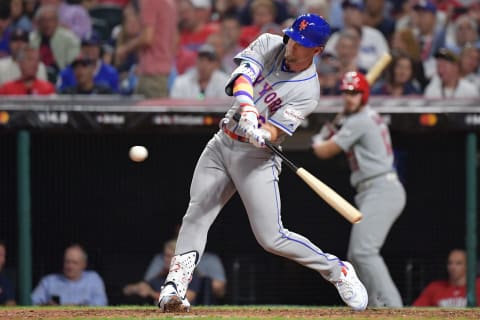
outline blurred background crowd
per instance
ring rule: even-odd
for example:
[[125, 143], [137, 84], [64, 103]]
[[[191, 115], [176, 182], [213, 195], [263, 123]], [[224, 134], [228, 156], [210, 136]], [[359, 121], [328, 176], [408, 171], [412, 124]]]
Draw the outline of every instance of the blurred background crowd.
[[478, 97], [480, 90], [480, 39], [479, 35], [480, 13], [480, 2], [475, 0], [172, 0], [0, 0], [0, 95], [50, 94], [138, 94], [150, 98], [166, 97], [202, 99], [212, 97], [225, 97], [223, 86], [234, 66], [233, 57], [260, 34], [266, 32], [282, 35], [282, 30], [291, 25], [293, 18], [302, 13], [309, 12], [319, 14], [328, 20], [334, 32], [323, 53], [316, 63], [323, 95], [337, 95], [339, 80], [344, 72], [354, 70], [366, 73], [386, 50], [392, 52], [395, 59], [372, 89], [372, 94], [397, 96], [422, 95], [435, 98], [454, 97]]

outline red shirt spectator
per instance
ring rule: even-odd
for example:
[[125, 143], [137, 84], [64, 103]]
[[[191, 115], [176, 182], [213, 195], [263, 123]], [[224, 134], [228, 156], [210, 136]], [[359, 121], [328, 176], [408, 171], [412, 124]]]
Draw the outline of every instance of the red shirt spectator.
[[29, 82], [25, 82], [21, 79], [20, 79], [5, 83], [4, 85], [0, 87], [0, 95], [46, 95], [55, 93], [55, 89], [54, 85], [47, 81], [43, 80], [35, 79]]
[[[439, 280], [431, 282], [421, 293], [419, 297], [413, 302], [413, 306], [425, 306], [448, 307], [466, 307], [467, 305], [466, 291], [467, 279], [467, 259], [465, 250], [459, 249], [454, 249], [450, 251], [447, 264], [448, 280]], [[480, 301], [480, 279], [476, 279], [476, 291], [477, 301]]]
[[37, 79], [36, 76], [40, 59], [40, 55], [38, 49], [27, 47], [20, 50], [16, 58], [20, 69], [21, 75], [19, 79], [5, 83], [4, 85], [0, 87], [0, 95], [29, 95], [33, 94], [40, 95], [52, 94], [55, 93], [55, 89], [54, 85], [47, 81]]
[[210, 35], [219, 31], [219, 24], [210, 21], [211, 9], [211, 3], [207, 0], [182, 0], [178, 2], [179, 19], [180, 43], [183, 47], [196, 52], [200, 46], [206, 43], [207, 39]]

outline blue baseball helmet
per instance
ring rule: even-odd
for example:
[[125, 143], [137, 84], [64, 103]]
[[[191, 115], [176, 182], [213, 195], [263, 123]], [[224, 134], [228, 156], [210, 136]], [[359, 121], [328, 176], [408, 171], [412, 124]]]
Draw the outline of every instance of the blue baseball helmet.
[[314, 14], [307, 13], [299, 16], [293, 23], [291, 27], [283, 30], [284, 34], [298, 43], [305, 47], [315, 47], [319, 46], [323, 47], [326, 43], [330, 36], [331, 30], [329, 25], [324, 18]]

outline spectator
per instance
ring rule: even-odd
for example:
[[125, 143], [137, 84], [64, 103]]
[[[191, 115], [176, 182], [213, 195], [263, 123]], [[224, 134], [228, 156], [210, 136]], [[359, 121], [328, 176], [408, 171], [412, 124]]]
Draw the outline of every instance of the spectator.
[[24, 12], [26, 16], [31, 20], [29, 21], [33, 21], [35, 13], [37, 10], [39, 6], [39, 1], [37, 0], [23, 0], [24, 8]]
[[391, 51], [396, 52], [410, 56], [412, 58], [414, 66], [414, 75], [415, 79], [414, 82], [418, 83], [422, 91], [422, 92], [430, 80], [426, 78], [423, 63], [421, 59], [420, 50], [420, 46], [416, 39], [414, 34], [412, 30], [407, 28], [401, 29], [396, 29], [392, 37], [391, 42]]
[[321, 96], [330, 95], [340, 95], [339, 84], [340, 75], [339, 70], [339, 62], [336, 57], [329, 55], [325, 54], [320, 57], [320, 60], [316, 63], [317, 69], [317, 73], [319, 77], [320, 86], [321, 92]]
[[[467, 259], [465, 250], [459, 249], [454, 249], [449, 252], [447, 264], [448, 279], [444, 280], [439, 280], [433, 281], [426, 286], [417, 299], [413, 302], [413, 306], [418, 307], [424, 307], [428, 306], [437, 307], [466, 307], [467, 305], [466, 291], [467, 277]], [[477, 278], [476, 283], [476, 297], [477, 301], [480, 301], [480, 279]]]
[[460, 76], [475, 85], [480, 91], [480, 47], [476, 47], [473, 45], [467, 44], [461, 52], [460, 57]]
[[456, 19], [453, 25], [450, 36], [447, 31], [446, 44], [445, 42], [446, 47], [459, 54], [464, 46], [468, 44], [480, 45], [480, 39], [478, 26], [474, 18], [468, 15], [469, 14], [464, 14]]
[[254, 0], [250, 5], [252, 20], [252, 24], [242, 27], [239, 41], [242, 48], [245, 48], [250, 43], [257, 38], [262, 31], [262, 27], [269, 25], [274, 24], [277, 12], [275, 4], [273, 0]]
[[20, 71], [20, 77], [17, 79], [3, 84], [0, 88], [0, 95], [46, 95], [55, 93], [55, 87], [48, 81], [42, 80], [37, 78], [38, 68], [40, 61], [40, 56], [38, 49], [29, 47], [22, 48], [16, 56], [16, 60], [19, 65]]
[[[239, 13], [240, 21], [243, 26], [246, 26], [254, 24], [254, 18], [252, 15], [252, 9], [253, 3], [257, 0], [248, 0], [244, 1], [236, 1], [240, 3], [235, 6], [239, 9]], [[276, 13], [274, 23], [280, 25], [287, 19], [289, 18], [286, 2], [282, 0], [273, 0], [273, 5], [274, 3]]]
[[360, 33], [357, 28], [347, 27], [342, 30], [344, 31], [339, 31], [338, 35], [338, 39], [335, 46], [336, 52], [336, 58], [338, 61], [339, 73], [339, 77], [345, 73], [349, 71], [360, 71], [365, 74], [365, 70], [360, 68], [359, 63], [360, 45], [361, 39]]
[[6, 260], [6, 256], [7, 252], [5, 243], [2, 241], [0, 241], [0, 305], [11, 306], [16, 305], [14, 287], [11, 281], [4, 272], [4, 268]]
[[[381, 32], [369, 26], [364, 25], [363, 21], [364, 3], [358, 0], [344, 0], [342, 3], [345, 28], [352, 27], [360, 30], [360, 35], [361, 39], [360, 43], [357, 66], [361, 69], [367, 71], [375, 64], [384, 53], [389, 51], [388, 43]], [[325, 49], [327, 53], [335, 54], [336, 43], [337, 43], [339, 36], [339, 32], [333, 34]]]
[[388, 127], [378, 113], [368, 104], [370, 88], [366, 78], [358, 72], [349, 72], [344, 75], [340, 85], [344, 107], [332, 123], [325, 124], [319, 133], [313, 137], [312, 149], [315, 155], [321, 159], [330, 159], [343, 151], [347, 156], [351, 171], [350, 182], [357, 192], [355, 199], [357, 206], [364, 215], [361, 224], [354, 224], [351, 231], [347, 256], [351, 260], [358, 272], [359, 277], [364, 283], [368, 293], [368, 305], [374, 307], [402, 307], [403, 303], [400, 294], [393, 281], [380, 251], [394, 222], [401, 214], [406, 202], [406, 193], [398, 178], [394, 163], [394, 156]]
[[12, 32], [10, 13], [10, 4], [7, 2], [0, 2], [0, 57], [6, 56], [10, 54], [9, 49], [9, 37], [11, 30]]
[[[10, 41], [9, 43], [11, 55], [0, 59], [0, 85], [10, 81], [15, 80], [19, 78], [21, 74], [19, 66], [16, 58], [20, 50], [28, 46], [29, 38], [29, 33], [22, 29], [15, 29], [10, 36]], [[38, 68], [37, 75], [37, 79], [43, 80], [47, 80], [46, 66], [40, 61]]]
[[428, 0], [420, 0], [413, 8], [416, 15], [414, 22], [415, 27], [418, 31], [417, 40], [420, 46], [420, 57], [423, 63], [426, 77], [430, 80], [435, 73], [435, 62], [433, 58], [433, 54], [444, 45], [445, 34], [443, 26], [440, 28], [437, 27], [437, 17], [436, 15], [437, 9], [434, 3]]
[[68, 29], [62, 28], [59, 24], [57, 9], [54, 5], [41, 5], [35, 15], [35, 21], [37, 29], [31, 33], [30, 43], [34, 46], [40, 49], [41, 60], [47, 68], [48, 80], [55, 84], [59, 70], [63, 69], [68, 65], [79, 55], [80, 49], [80, 42], [76, 35]]
[[73, 85], [65, 86], [62, 90], [61, 88], [59, 93], [64, 94], [83, 94], [87, 95], [96, 94], [110, 94], [114, 93], [109, 85], [101, 82], [96, 84], [95, 80], [95, 73], [97, 62], [89, 57], [84, 56], [80, 56], [72, 62], [71, 67], [73, 74], [74, 78]]
[[364, 21], [365, 25], [369, 26], [378, 30], [382, 32], [383, 36], [389, 41], [395, 29], [395, 22], [385, 9], [387, 4], [385, 0], [364, 0], [365, 7], [364, 16]]
[[434, 98], [459, 98], [478, 97], [479, 93], [478, 88], [473, 84], [460, 77], [460, 68], [458, 56], [454, 53], [446, 48], [442, 48], [433, 56], [436, 58], [437, 70], [437, 75], [435, 75], [426, 88], [424, 93], [425, 97]]
[[219, 31], [219, 24], [211, 22], [210, 18], [211, 10], [211, 5], [210, 0], [181, 0], [178, 2], [179, 14], [179, 24], [180, 40], [181, 46], [192, 51], [197, 52], [199, 47], [204, 44], [210, 35]]
[[233, 58], [242, 50], [239, 40], [240, 38], [241, 28], [239, 20], [233, 15], [225, 15], [221, 22], [221, 34], [223, 42], [224, 49], [224, 53], [221, 64], [222, 66], [222, 70], [230, 74], [237, 66], [235, 63]]
[[135, 38], [130, 40], [116, 49], [116, 56], [123, 58], [138, 49], [139, 51], [138, 76], [138, 85], [136, 89], [136, 93], [141, 94], [148, 98], [161, 97], [168, 97], [168, 80], [174, 61], [176, 38], [177, 19], [176, 4], [174, 0], [140, 0], [140, 20], [142, 23], [141, 33]]
[[220, 70], [220, 63], [218, 55], [215, 50], [214, 47], [209, 44], [205, 44], [198, 50], [198, 55], [196, 68], [191, 69], [184, 74], [177, 77], [174, 81], [170, 94], [170, 98], [202, 99], [207, 98], [217, 98], [226, 97], [224, 86], [229, 77], [226, 73]]
[[22, 0], [11, 0], [10, 3], [10, 11], [11, 25], [12, 29], [18, 29], [18, 28], [22, 29], [26, 31], [31, 31], [32, 29], [32, 23], [30, 19], [24, 12], [24, 1]]
[[304, 0], [300, 12], [305, 13], [311, 13], [316, 14], [323, 17], [324, 18], [328, 21], [329, 21], [330, 11], [330, 0]]
[[394, 56], [392, 62], [388, 67], [386, 71], [386, 79], [381, 80], [373, 85], [371, 92], [372, 95], [387, 95], [397, 97], [408, 95], [420, 95], [422, 92], [420, 86], [414, 83], [415, 76], [414, 62], [412, 58], [405, 54], [398, 53]]
[[[176, 240], [169, 240], [164, 245], [163, 252], [154, 257], [155, 265], [155, 270], [152, 269], [152, 265], [151, 263], [147, 272], [152, 271], [153, 273], [140, 282], [129, 284], [124, 287], [122, 291], [127, 296], [137, 295], [143, 298], [147, 298], [150, 302], [155, 302], [158, 300], [161, 289], [169, 270], [171, 259], [174, 255], [175, 252]], [[195, 300], [201, 288], [201, 282], [199, 277], [194, 274], [192, 278], [192, 284], [187, 291], [187, 299], [195, 304]]]
[[31, 296], [33, 305], [72, 305], [95, 306], [107, 306], [107, 298], [104, 283], [102, 279], [96, 271], [86, 271], [87, 263], [87, 253], [79, 244], [74, 244], [66, 248], [64, 256], [63, 273], [57, 273], [44, 276], [34, 290]]
[[[96, 88], [103, 88], [102, 91], [96, 93], [115, 93], [119, 91], [119, 75], [116, 69], [112, 66], [103, 62], [101, 55], [101, 48], [102, 42], [100, 36], [95, 31], [90, 35], [88, 35], [83, 38], [81, 44], [81, 56], [86, 59], [93, 61], [93, 68], [94, 76], [93, 80]], [[67, 88], [76, 86], [76, 78], [77, 74], [74, 70], [73, 65], [70, 65], [60, 72], [57, 83], [57, 90], [62, 91]], [[103, 90], [108, 87], [108, 90]]]
[[66, 28], [73, 32], [76, 36], [80, 39], [87, 35], [92, 33], [92, 21], [90, 16], [87, 10], [80, 4], [72, 4], [67, 1], [61, 0], [41, 0], [40, 2], [42, 6], [45, 5], [51, 5], [56, 7], [58, 11], [59, 23], [61, 26]]
[[123, 9], [123, 16], [121, 25], [115, 27], [112, 33], [112, 38], [115, 44], [116, 52], [114, 59], [114, 66], [118, 69], [128, 70], [134, 65], [138, 63], [138, 58], [139, 48], [132, 50], [126, 54], [122, 54], [122, 47], [131, 40], [132, 40], [138, 37], [141, 31], [141, 24], [138, 11], [130, 4]]

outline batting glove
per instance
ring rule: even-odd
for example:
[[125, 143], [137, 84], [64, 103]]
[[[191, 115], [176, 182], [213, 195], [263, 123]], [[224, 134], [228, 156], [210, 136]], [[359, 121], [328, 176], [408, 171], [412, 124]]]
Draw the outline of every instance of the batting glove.
[[251, 106], [246, 106], [242, 108], [241, 116], [238, 122], [239, 127], [242, 132], [244, 136], [249, 137], [254, 133], [252, 132], [258, 128], [258, 119], [259, 115], [258, 111], [255, 107]]
[[261, 128], [259, 129], [255, 129], [249, 136], [249, 142], [254, 145], [258, 148], [262, 148], [265, 147], [265, 140], [270, 140], [271, 138], [271, 133], [267, 130]]

